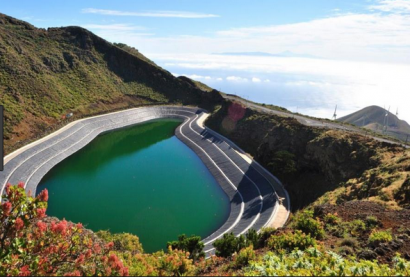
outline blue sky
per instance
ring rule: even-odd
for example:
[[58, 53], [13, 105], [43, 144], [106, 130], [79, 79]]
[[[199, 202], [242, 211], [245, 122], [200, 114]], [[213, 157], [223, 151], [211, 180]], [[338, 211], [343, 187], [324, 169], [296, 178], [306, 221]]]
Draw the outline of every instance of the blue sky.
[[[165, 0], [111, 1], [41, 1], [43, 2], [27, 1], [4, 1], [1, 8], [1, 12], [26, 20], [39, 27], [51, 27], [73, 25], [118, 23], [142, 26], [153, 31], [157, 35], [194, 35], [210, 33], [225, 29], [278, 24], [285, 24], [301, 22], [327, 16], [335, 12], [335, 10], [349, 12], [366, 12], [366, 7], [370, 4], [366, 1], [361, 2], [348, 0], [315, 0], [311, 1], [301, 0], [262, 0], [254, 1], [234, 0], [214, 1], [216, 0], [204, 1], [180, 0], [175, 1]], [[122, 17], [110, 17], [106, 15], [83, 13], [83, 9], [96, 9], [135, 12], [176, 11], [217, 16], [212, 18], [188, 19], [175, 17], [170, 18], [126, 16]]]
[[[196, 1], [191, 0], [83, 1], [49, 1], [2, 1], [0, 12], [22, 19], [42, 28], [75, 25], [81, 26], [112, 42], [123, 42], [134, 47], [175, 75], [185, 75], [230, 93], [236, 93], [256, 101], [281, 105], [289, 109], [316, 116], [331, 117], [335, 103], [340, 107], [340, 116], [369, 105], [391, 106], [393, 111], [399, 108], [401, 117], [410, 121], [410, 0], [364, 0], [360, 1], [342, 0], [268, 0], [246, 1], [242, 0]], [[215, 55], [227, 52], [263, 52], [275, 54], [285, 52], [293, 53], [293, 57], [285, 56], [261, 57]]]

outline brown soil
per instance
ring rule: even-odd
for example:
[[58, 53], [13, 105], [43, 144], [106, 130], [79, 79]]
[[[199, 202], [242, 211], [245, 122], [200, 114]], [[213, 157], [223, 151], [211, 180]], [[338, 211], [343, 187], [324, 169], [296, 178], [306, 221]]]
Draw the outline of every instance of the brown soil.
[[[321, 213], [325, 214], [330, 213], [336, 213], [344, 221], [348, 222], [359, 219], [365, 221], [368, 216], [375, 216], [379, 221], [379, 226], [375, 228], [378, 230], [391, 230], [393, 237], [393, 241], [389, 243], [383, 244], [376, 246], [369, 245], [368, 240], [369, 232], [365, 232], [360, 235], [358, 240], [362, 248], [367, 248], [377, 254], [377, 259], [383, 263], [391, 263], [393, 257], [398, 253], [408, 260], [410, 260], [410, 210], [406, 209], [400, 210], [390, 210], [377, 203], [366, 201], [350, 201], [338, 206], [332, 205], [325, 205], [320, 207]], [[340, 239], [329, 236], [324, 243], [331, 247], [335, 247]]]

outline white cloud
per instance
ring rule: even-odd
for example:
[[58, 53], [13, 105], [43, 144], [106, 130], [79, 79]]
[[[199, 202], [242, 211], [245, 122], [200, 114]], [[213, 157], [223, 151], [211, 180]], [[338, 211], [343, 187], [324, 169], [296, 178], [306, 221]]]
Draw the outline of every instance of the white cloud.
[[262, 52], [277, 53], [288, 51], [322, 57], [330, 59], [387, 62], [410, 63], [410, 16], [399, 13], [382, 13], [375, 11], [368, 13], [335, 14], [329, 17], [299, 23], [267, 26], [258, 26], [247, 28], [238, 28], [226, 30], [221, 30], [213, 34], [198, 36], [149, 37], [143, 38], [129, 34], [113, 34], [108, 39], [112, 41], [120, 41], [136, 47], [142, 52], [147, 54], [154, 53], [204, 53], [241, 52]]
[[264, 81], [265, 83], [269, 83], [272, 82], [268, 79], [265, 79]]
[[220, 78], [216, 78], [217, 81], [223, 81], [223, 79], [219, 77]]
[[261, 82], [261, 79], [254, 77], [252, 78], [252, 82], [259, 83]]
[[[193, 71], [197, 69], [203, 72], [204, 68], [216, 74], [229, 76], [226, 80], [233, 83], [239, 83], [244, 79], [248, 79], [247, 86], [252, 86], [253, 82], [248, 82], [253, 78], [243, 76], [263, 76], [263, 80], [270, 80], [270, 82], [258, 84], [258, 87], [263, 85], [278, 89], [271, 89], [267, 91], [277, 91], [274, 98], [266, 92], [264, 102], [268, 102], [267, 98], [274, 102], [279, 98], [278, 94], [293, 91], [300, 92], [299, 97], [292, 101], [301, 105], [306, 101], [313, 103], [317, 107], [323, 107], [327, 106], [334, 109], [334, 105], [338, 104], [345, 109], [351, 111], [372, 105], [400, 107], [400, 117], [410, 122], [410, 96], [408, 92], [410, 85], [410, 65], [344, 61], [335, 60], [277, 57], [261, 57], [202, 55], [186, 54], [174, 55], [152, 55], [155, 61], [167, 61], [177, 68], [188, 68]], [[290, 99], [286, 94], [283, 98]]]
[[382, 0], [376, 5], [369, 6], [371, 10], [379, 10], [385, 12], [405, 13], [410, 13], [410, 1], [408, 0]]
[[249, 80], [246, 78], [244, 78], [236, 76], [229, 76], [225, 79], [228, 81], [241, 82], [246, 82]]
[[82, 9], [82, 13], [86, 13], [106, 15], [113, 16], [124, 16], [147, 17], [152, 17], [175, 18], [209, 18], [220, 17], [217, 15], [191, 12], [179, 11], [158, 11], [136, 12], [121, 11], [113, 10], [108, 10], [102, 9], [88, 8], [86, 9]]
[[109, 24], [105, 25], [101, 24], [86, 24], [81, 26], [83, 27], [83, 28], [95, 30], [106, 30], [125, 31], [132, 31], [136, 30], [140, 31], [147, 30], [145, 27], [137, 26], [126, 24]]
[[[176, 77], [183, 76], [187, 77], [191, 79], [198, 80], [212, 80], [215, 79], [210, 76], [205, 76], [194, 74], [181, 74], [173, 73], [171, 74], [175, 76]], [[221, 78], [217, 78], [216, 80], [220, 79]]]

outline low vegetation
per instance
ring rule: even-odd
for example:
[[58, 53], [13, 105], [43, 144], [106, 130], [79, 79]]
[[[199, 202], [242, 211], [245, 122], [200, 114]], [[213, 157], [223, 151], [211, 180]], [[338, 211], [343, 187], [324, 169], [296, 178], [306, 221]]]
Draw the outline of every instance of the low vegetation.
[[[215, 241], [216, 256], [204, 260], [203, 245], [200, 237], [180, 235], [177, 241], [167, 243], [167, 251], [145, 254], [137, 236], [130, 234], [112, 234], [106, 230], [95, 233], [86, 229], [82, 225], [47, 217], [46, 212], [48, 194], [46, 190], [42, 192], [36, 197], [27, 196], [22, 183], [17, 186], [8, 185], [1, 203], [0, 217], [1, 221], [0, 244], [0, 275], [36, 276], [43, 275], [110, 275], [157, 276], [212, 275], [276, 275], [280, 276], [299, 275], [325, 275], [388, 276], [409, 274], [410, 263], [396, 252], [390, 252], [391, 259], [386, 262], [376, 254], [383, 249], [403, 244], [403, 240], [410, 239], [410, 230], [394, 227], [394, 231], [384, 228], [380, 220], [374, 216], [346, 221], [336, 213], [328, 212], [328, 206], [322, 206], [306, 210], [295, 215], [288, 227], [276, 230], [267, 228], [257, 232], [251, 229], [244, 235], [237, 237], [230, 233]], [[336, 248], [329, 246], [336, 243]]]

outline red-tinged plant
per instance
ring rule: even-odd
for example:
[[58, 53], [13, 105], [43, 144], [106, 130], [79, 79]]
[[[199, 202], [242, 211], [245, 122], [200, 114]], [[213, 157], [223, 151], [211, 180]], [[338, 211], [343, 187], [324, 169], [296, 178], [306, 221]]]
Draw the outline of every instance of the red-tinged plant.
[[191, 275], [195, 269], [195, 267], [192, 263], [194, 262], [189, 259], [189, 253], [182, 250], [174, 250], [169, 246], [167, 254], [159, 257], [159, 264], [158, 269], [161, 276], [180, 276]]
[[45, 218], [48, 196], [47, 190], [42, 191], [36, 198], [26, 196], [24, 186], [21, 182], [18, 186], [7, 185], [1, 204], [0, 215], [0, 275], [11, 275], [30, 276], [37, 275], [82, 276], [87, 275], [108, 276], [128, 276], [128, 270], [117, 256], [109, 253], [111, 249], [93, 234], [85, 230], [81, 224], [73, 224], [65, 220], [59, 221]]

